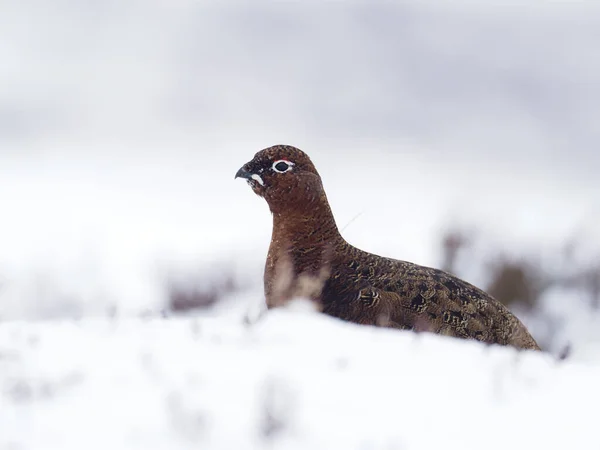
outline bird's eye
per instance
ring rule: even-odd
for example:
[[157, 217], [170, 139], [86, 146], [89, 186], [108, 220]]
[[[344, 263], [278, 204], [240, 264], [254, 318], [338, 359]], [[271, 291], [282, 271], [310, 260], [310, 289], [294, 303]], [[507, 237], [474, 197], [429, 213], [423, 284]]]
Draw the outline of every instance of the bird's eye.
[[274, 171], [281, 173], [287, 172], [288, 171], [292, 169], [293, 163], [289, 161], [283, 160], [279, 160], [274, 162], [272, 167]]

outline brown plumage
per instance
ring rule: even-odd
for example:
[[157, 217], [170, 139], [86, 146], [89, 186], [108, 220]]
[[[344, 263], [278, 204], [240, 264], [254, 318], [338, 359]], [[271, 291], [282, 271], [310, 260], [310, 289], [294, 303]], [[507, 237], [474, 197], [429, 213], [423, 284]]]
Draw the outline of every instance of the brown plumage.
[[264, 284], [267, 306], [271, 308], [282, 304], [296, 296], [308, 297], [317, 302], [324, 313], [352, 322], [435, 333], [527, 349], [540, 349], [521, 322], [502, 304], [478, 288], [444, 271], [370, 254], [347, 243], [339, 233], [319, 175], [308, 156], [300, 150], [291, 146], [279, 145], [262, 150], [235, 175], [247, 179], [254, 192], [266, 200], [273, 215], [273, 232], [265, 269]]

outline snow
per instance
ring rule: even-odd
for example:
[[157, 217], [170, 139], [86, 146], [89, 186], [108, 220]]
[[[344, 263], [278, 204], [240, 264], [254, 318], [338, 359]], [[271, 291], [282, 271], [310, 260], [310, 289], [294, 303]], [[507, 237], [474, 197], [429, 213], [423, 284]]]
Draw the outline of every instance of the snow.
[[156, 449], [189, 448], [224, 449], [449, 449], [561, 448], [598, 449], [597, 418], [590, 408], [600, 402], [600, 365], [596, 362], [560, 362], [547, 355], [423, 334], [359, 326], [298, 309], [270, 311], [251, 325], [237, 319], [218, 317], [122, 319], [3, 324], [0, 333], [0, 449]]

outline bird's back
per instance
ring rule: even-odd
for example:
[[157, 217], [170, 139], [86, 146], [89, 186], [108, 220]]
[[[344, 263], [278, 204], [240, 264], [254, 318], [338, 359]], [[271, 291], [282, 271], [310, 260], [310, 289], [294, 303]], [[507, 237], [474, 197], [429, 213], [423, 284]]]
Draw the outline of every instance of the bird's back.
[[528, 349], [539, 349], [538, 345], [518, 318], [501, 303], [480, 289], [444, 271], [375, 255], [363, 251], [349, 245], [338, 252], [331, 265], [330, 276], [323, 286], [320, 300], [325, 313], [353, 322], [420, 331], [428, 331], [439, 334]]

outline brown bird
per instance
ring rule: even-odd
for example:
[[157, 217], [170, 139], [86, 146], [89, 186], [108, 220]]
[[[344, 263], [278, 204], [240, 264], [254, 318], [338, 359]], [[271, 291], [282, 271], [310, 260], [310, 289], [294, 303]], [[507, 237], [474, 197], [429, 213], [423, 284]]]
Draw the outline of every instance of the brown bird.
[[294, 297], [307, 297], [316, 302], [324, 313], [352, 322], [395, 328], [429, 332], [526, 349], [540, 349], [521, 321], [502, 304], [480, 289], [444, 271], [375, 255], [354, 247], [344, 240], [337, 227], [319, 175], [309, 157], [299, 149], [285, 145], [277, 145], [260, 151], [236, 173], [236, 177], [245, 178], [255, 193], [266, 199], [273, 216], [273, 231], [264, 274], [264, 286], [267, 305], [270, 308], [284, 304]]

